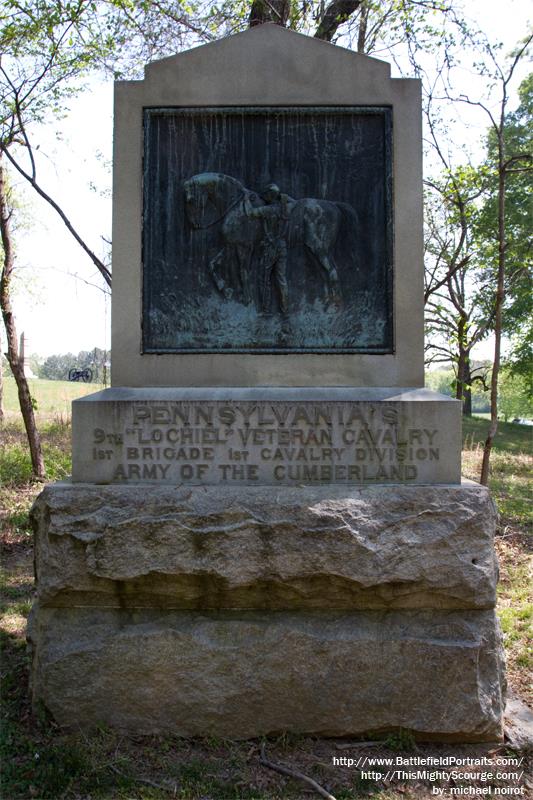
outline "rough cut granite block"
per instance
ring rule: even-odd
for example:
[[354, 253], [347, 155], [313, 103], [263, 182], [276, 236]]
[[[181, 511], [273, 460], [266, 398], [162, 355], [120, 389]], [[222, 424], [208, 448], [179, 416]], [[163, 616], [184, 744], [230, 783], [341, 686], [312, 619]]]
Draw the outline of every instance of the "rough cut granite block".
[[337, 609], [452, 608], [484, 609], [494, 607], [497, 570], [493, 547], [496, 512], [487, 490], [475, 484], [447, 487], [410, 486], [349, 488], [339, 487], [220, 487], [92, 486], [61, 484], [48, 486], [37, 500], [33, 512], [37, 527], [36, 564], [40, 605], [184, 609]]
[[87, 727], [102, 723], [132, 732], [171, 732], [184, 736], [205, 735], [244, 738], [285, 731], [328, 736], [354, 735], [403, 727], [412, 731], [420, 739], [484, 741], [501, 737], [502, 693], [502, 648], [494, 611], [314, 612], [198, 612], [75, 608], [35, 609], [29, 633], [34, 649], [33, 700], [42, 700], [60, 724]]
[[486, 490], [473, 484], [458, 487], [285, 487], [274, 492], [267, 487], [105, 487], [62, 484], [46, 487], [34, 506], [38, 600], [31, 614], [29, 637], [33, 650], [33, 698], [44, 703], [60, 724], [88, 727], [101, 723], [132, 731], [172, 731], [181, 735], [215, 735], [242, 738], [283, 731], [338, 736], [404, 727], [422, 739], [469, 741], [499, 739], [501, 732], [503, 677], [501, 637], [493, 609], [496, 569], [493, 554], [494, 508]]

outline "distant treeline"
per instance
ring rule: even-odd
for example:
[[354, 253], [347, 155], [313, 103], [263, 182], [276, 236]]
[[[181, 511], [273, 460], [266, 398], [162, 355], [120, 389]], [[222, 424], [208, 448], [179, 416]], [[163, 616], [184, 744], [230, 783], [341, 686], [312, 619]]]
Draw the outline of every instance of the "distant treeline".
[[50, 380], [68, 380], [71, 370], [82, 371], [88, 369], [92, 374], [92, 383], [103, 383], [105, 377], [109, 383], [110, 375], [110, 351], [95, 348], [89, 351], [81, 351], [76, 354], [71, 353], [51, 355], [41, 362], [31, 358], [30, 363], [32, 370], [37, 377]]
[[[426, 387], [442, 394], [453, 397], [456, 397], [456, 375], [454, 369], [451, 367], [434, 370], [426, 371], [425, 378]], [[490, 411], [490, 393], [484, 388], [483, 381], [478, 379], [473, 381], [471, 386], [472, 398], [472, 409], [473, 413], [486, 413]], [[474, 374], [485, 378], [485, 384], [488, 388], [488, 382], [490, 382], [490, 370], [491, 366], [490, 362], [472, 362], [472, 370]]]
[[[533, 419], [533, 398], [528, 388], [528, 383], [523, 376], [511, 374], [505, 367], [502, 371], [499, 388], [499, 418], [509, 422], [515, 418], [524, 418]], [[491, 364], [487, 362], [472, 362], [472, 371], [474, 378], [471, 385], [472, 399], [472, 413], [477, 414], [488, 413], [490, 409], [490, 396], [489, 389]], [[427, 388], [452, 397], [456, 397], [456, 377], [455, 372], [451, 367], [447, 369], [442, 369], [427, 371], [425, 375], [425, 384]]]

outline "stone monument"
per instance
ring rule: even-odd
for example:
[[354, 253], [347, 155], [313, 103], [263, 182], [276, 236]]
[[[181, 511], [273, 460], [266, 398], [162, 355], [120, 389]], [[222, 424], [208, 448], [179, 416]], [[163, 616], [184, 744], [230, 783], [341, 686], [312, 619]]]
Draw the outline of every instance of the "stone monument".
[[460, 481], [460, 403], [423, 389], [423, 281], [420, 84], [416, 79], [391, 79], [388, 64], [270, 25], [266, 25], [146, 66], [145, 80], [117, 83], [115, 103], [112, 388], [73, 402], [73, 481], [48, 486], [35, 504], [37, 596], [28, 633], [33, 647], [33, 693], [61, 724], [107, 724], [128, 730], [242, 738], [283, 731], [338, 736], [408, 729], [419, 739], [482, 741], [501, 737], [503, 685], [502, 646], [494, 610], [497, 570], [493, 548], [495, 510], [485, 487]]

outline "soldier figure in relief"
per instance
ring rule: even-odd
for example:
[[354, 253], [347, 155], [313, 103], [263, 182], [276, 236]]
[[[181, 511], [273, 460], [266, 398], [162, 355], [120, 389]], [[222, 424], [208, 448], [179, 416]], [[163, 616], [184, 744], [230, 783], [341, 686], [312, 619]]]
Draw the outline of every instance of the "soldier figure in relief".
[[358, 229], [359, 223], [357, 215], [352, 206], [344, 202], [312, 198], [294, 199], [282, 193], [276, 184], [270, 184], [260, 195], [246, 188], [239, 180], [225, 174], [208, 172], [194, 175], [184, 182], [186, 215], [194, 230], [205, 230], [220, 222], [223, 246], [208, 263], [208, 271], [219, 292], [228, 299], [232, 297], [247, 304], [251, 303], [249, 264], [253, 252], [259, 259], [260, 302], [263, 312], [269, 313], [271, 308], [272, 282], [274, 281], [283, 317], [288, 317], [287, 252], [289, 246], [304, 246], [320, 268], [327, 295], [332, 304], [339, 306], [342, 301], [333, 250], [343, 223], [345, 231]]
[[291, 206], [295, 201], [287, 195], [281, 192], [278, 186], [273, 183], [266, 187], [261, 196], [266, 205], [255, 207], [251, 205], [249, 194], [245, 194], [244, 203], [245, 212], [249, 217], [261, 220], [263, 227], [263, 236], [259, 249], [259, 273], [263, 279], [262, 304], [263, 311], [269, 315], [271, 311], [272, 283], [273, 279], [279, 295], [280, 310], [284, 316], [288, 313], [288, 287], [286, 274], [287, 262], [287, 248], [288, 226]]

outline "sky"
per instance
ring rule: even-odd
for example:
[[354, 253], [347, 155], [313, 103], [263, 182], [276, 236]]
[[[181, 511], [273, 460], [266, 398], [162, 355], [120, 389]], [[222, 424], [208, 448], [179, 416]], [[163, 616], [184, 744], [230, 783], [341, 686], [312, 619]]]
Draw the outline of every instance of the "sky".
[[[110, 347], [110, 299], [103, 282], [93, 264], [72, 238], [53, 210], [20, 181], [15, 179], [14, 183], [22, 205], [20, 227], [17, 237], [17, 278], [14, 302], [19, 335], [24, 330], [28, 352], [45, 357], [51, 354]], [[41, 184], [62, 206], [74, 225], [98, 256], [103, 257], [109, 248], [104, 239], [111, 239], [111, 185], [113, 89], [111, 81], [92, 80], [78, 97], [70, 101], [68, 112], [61, 121], [34, 130], [33, 139], [38, 145], [38, 179]], [[527, 24], [533, 17], [528, 0], [507, 0], [503, 14], [501, 1], [493, 0], [469, 0], [468, 13], [494, 41], [500, 39], [509, 50], [526, 31]], [[462, 106], [461, 121], [470, 122], [469, 133], [461, 135], [475, 153], [486, 129], [485, 118], [467, 106]], [[461, 92], [475, 87], [472, 76], [464, 72]], [[480, 358], [490, 357], [490, 343], [485, 343], [474, 355]], [[515, 83], [515, 88], [527, 68], [525, 64]]]

